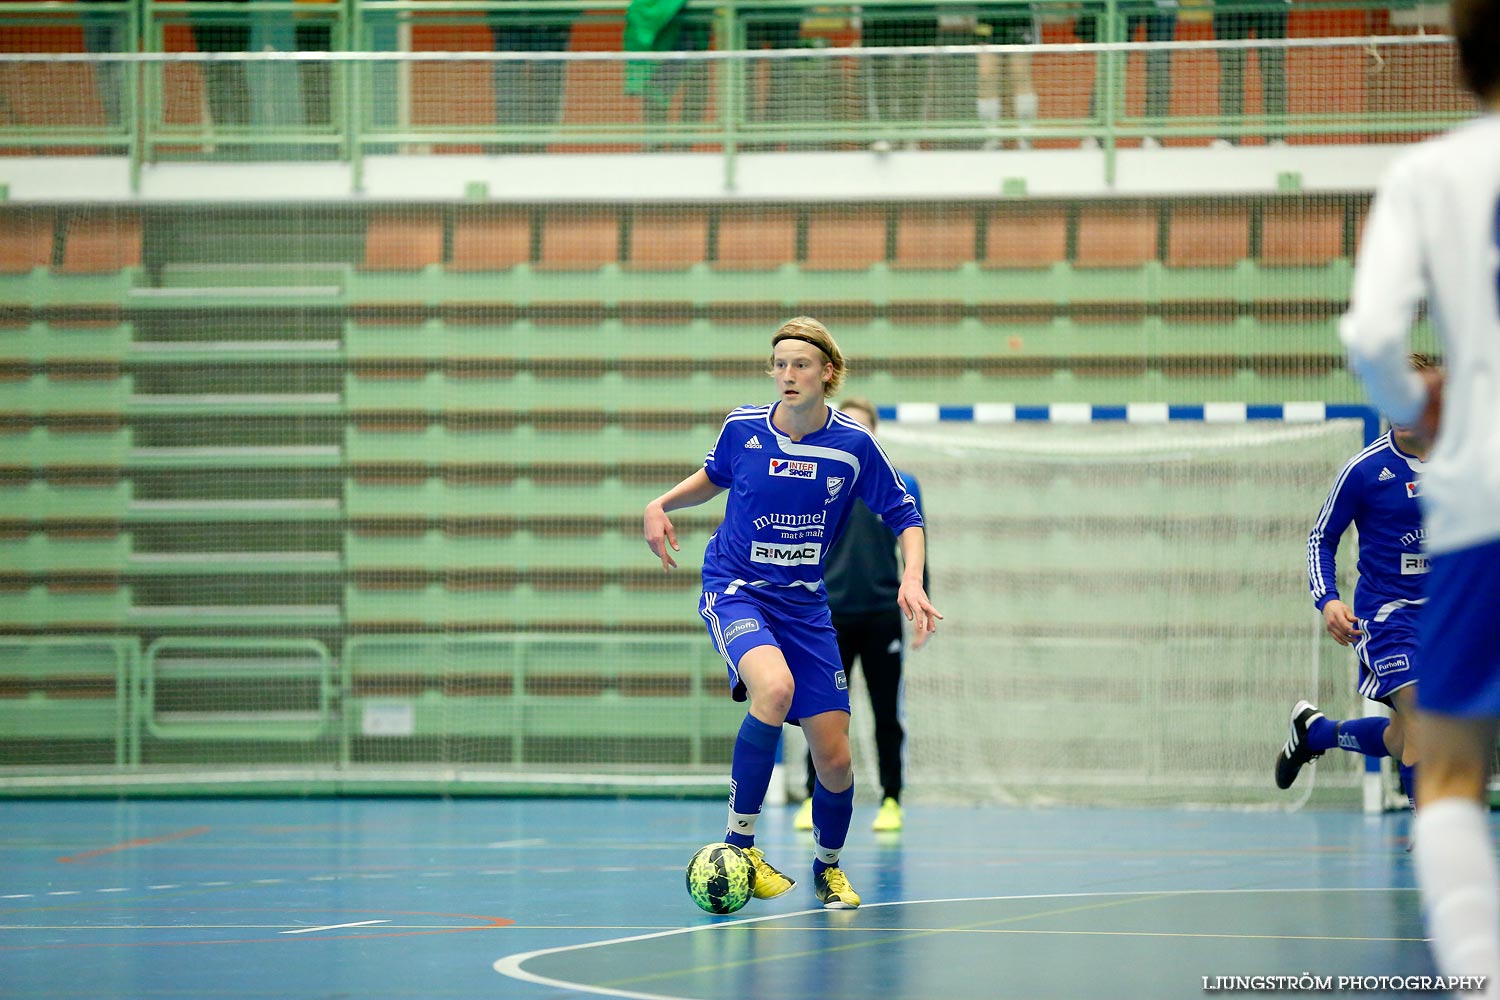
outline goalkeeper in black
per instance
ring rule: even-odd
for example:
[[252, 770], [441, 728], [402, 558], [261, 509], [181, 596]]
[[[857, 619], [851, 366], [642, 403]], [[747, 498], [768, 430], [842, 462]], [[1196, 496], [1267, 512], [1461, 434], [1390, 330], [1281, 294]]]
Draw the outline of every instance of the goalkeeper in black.
[[[902, 826], [901, 797], [903, 782], [902, 670], [905, 644], [902, 615], [895, 601], [902, 575], [896, 540], [889, 528], [860, 501], [853, 504], [844, 531], [824, 562], [824, 581], [846, 678], [851, 676], [857, 659], [863, 672], [873, 712], [882, 803], [871, 827], [876, 832], [898, 832]], [[878, 421], [877, 409], [867, 400], [851, 397], [839, 409], [875, 432]], [[815, 774], [809, 757], [807, 768], [807, 795], [794, 820], [796, 830], [812, 829], [811, 798]], [[912, 474], [898, 470], [919, 511], [924, 513], [919, 483]], [[919, 629], [913, 634], [912, 649], [919, 649], [930, 636]], [[924, 566], [924, 589], [930, 583]]]

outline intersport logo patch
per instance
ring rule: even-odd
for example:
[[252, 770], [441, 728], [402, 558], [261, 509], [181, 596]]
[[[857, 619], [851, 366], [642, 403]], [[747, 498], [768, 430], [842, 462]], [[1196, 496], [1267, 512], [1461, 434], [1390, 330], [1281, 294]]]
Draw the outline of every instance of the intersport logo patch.
[[811, 462], [779, 459], [773, 458], [769, 460], [769, 474], [774, 477], [779, 477], [805, 479], [815, 479], [817, 474], [817, 462]]

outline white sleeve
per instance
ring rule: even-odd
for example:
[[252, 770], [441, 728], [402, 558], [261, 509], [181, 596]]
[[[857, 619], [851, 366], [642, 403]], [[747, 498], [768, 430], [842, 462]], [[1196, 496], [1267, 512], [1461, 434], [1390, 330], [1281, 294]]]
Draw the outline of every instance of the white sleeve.
[[1357, 258], [1350, 305], [1340, 324], [1340, 336], [1349, 353], [1350, 365], [1364, 384], [1371, 402], [1395, 424], [1412, 424], [1420, 414], [1426, 401], [1425, 386], [1409, 364], [1410, 332], [1417, 308], [1427, 294], [1421, 222], [1410, 171], [1396, 169], [1385, 179], [1373, 202]]

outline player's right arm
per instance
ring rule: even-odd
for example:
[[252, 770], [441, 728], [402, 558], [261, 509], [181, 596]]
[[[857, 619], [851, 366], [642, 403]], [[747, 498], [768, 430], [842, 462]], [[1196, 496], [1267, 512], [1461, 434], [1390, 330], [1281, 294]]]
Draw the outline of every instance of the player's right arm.
[[660, 558], [665, 572], [677, 566], [670, 552], [680, 550], [673, 526], [668, 516], [668, 511], [699, 505], [717, 496], [724, 488], [712, 482], [705, 470], [700, 468], [671, 489], [646, 505], [644, 519], [644, 538], [653, 553]]
[[1309, 586], [1315, 605], [1324, 617], [1326, 630], [1340, 645], [1347, 645], [1359, 636], [1353, 611], [1341, 600], [1337, 587], [1336, 554], [1340, 540], [1354, 517], [1359, 476], [1355, 461], [1350, 460], [1341, 470], [1332, 487], [1309, 534], [1307, 548]]
[[1415, 196], [1416, 183], [1406, 162], [1389, 171], [1372, 204], [1358, 252], [1349, 308], [1340, 323], [1340, 337], [1348, 350], [1351, 367], [1365, 385], [1370, 401], [1395, 424], [1417, 427], [1427, 408], [1429, 383], [1408, 364], [1410, 331], [1419, 304], [1428, 292], [1421, 239], [1423, 226]]

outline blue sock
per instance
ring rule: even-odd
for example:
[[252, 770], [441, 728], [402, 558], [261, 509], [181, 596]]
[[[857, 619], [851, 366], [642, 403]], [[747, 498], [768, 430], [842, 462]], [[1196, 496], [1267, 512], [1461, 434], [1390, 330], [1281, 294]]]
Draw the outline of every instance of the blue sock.
[[1310, 750], [1316, 753], [1321, 753], [1332, 748], [1337, 745], [1337, 735], [1338, 723], [1334, 720], [1329, 720], [1326, 716], [1315, 720], [1309, 725], [1307, 733], [1307, 743]]
[[814, 874], [821, 873], [824, 869], [837, 863], [840, 851], [844, 845], [852, 818], [854, 793], [853, 784], [843, 792], [836, 793], [828, 791], [819, 780], [814, 789], [812, 800], [812, 817], [814, 829], [816, 855], [813, 867]]
[[756, 822], [769, 787], [774, 767], [776, 751], [781, 735], [781, 727], [766, 724], [747, 713], [739, 731], [732, 757], [728, 832], [725, 838], [726, 843], [743, 848], [753, 846]]
[[1415, 811], [1415, 765], [1409, 766], [1402, 764], [1398, 769], [1402, 788], [1407, 796], [1411, 808]]
[[1381, 758], [1389, 756], [1384, 740], [1384, 734], [1390, 723], [1389, 717], [1373, 716], [1364, 718], [1348, 720], [1337, 724], [1337, 744], [1340, 748], [1374, 758]]

